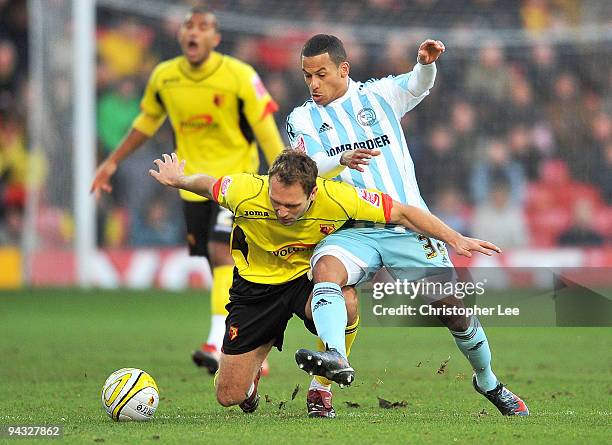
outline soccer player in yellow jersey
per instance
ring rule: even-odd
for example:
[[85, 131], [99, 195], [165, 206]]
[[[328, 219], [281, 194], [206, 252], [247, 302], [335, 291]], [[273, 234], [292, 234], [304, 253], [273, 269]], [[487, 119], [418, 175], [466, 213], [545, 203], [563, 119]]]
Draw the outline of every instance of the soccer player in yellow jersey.
[[[221, 39], [215, 15], [202, 9], [194, 8], [186, 15], [178, 36], [183, 55], [161, 63], [152, 72], [141, 102], [141, 112], [126, 137], [119, 146], [97, 169], [91, 188], [97, 197], [101, 191], [111, 192], [110, 179], [115, 172], [119, 163], [155, 134], [166, 118], [170, 119], [175, 137], [176, 152], [181, 159], [187, 160], [187, 173], [205, 171], [218, 177], [239, 172], [258, 173], [259, 159], [255, 142], [255, 136], [269, 163], [280, 153], [283, 147], [273, 116], [277, 106], [252, 67], [232, 57], [214, 51]], [[213, 374], [216, 370], [225, 327], [226, 305], [232, 280], [233, 263], [228, 245], [232, 222], [231, 214], [206, 198], [182, 189], [179, 194], [183, 200], [190, 255], [206, 256], [210, 262], [213, 275], [211, 298], [212, 325], [208, 339], [193, 355], [194, 363], [207, 368]]]
[[[380, 191], [359, 189], [348, 184], [317, 178], [317, 164], [301, 151], [285, 150], [274, 162], [266, 176], [247, 174], [228, 175], [219, 179], [203, 174], [185, 175], [185, 160], [179, 162], [176, 153], [154, 161], [159, 170], [150, 169], [150, 174], [162, 184], [182, 189], [213, 199], [234, 214], [231, 247], [235, 265], [219, 371], [216, 383], [217, 399], [222, 406], [239, 405], [244, 412], [252, 412], [257, 408], [259, 397], [257, 393], [260, 366], [274, 345], [281, 350], [287, 322], [295, 314], [302, 319], [309, 330], [316, 334], [310, 304], [313, 282], [308, 278], [309, 262], [315, 246], [327, 235], [339, 229], [348, 221], [362, 220], [371, 222], [400, 224], [410, 229], [446, 242], [460, 254], [471, 256], [471, 250], [489, 255], [500, 250], [491, 243], [464, 237], [427, 212], [416, 207], [401, 204]], [[357, 319], [357, 305], [347, 301], [348, 321]]]

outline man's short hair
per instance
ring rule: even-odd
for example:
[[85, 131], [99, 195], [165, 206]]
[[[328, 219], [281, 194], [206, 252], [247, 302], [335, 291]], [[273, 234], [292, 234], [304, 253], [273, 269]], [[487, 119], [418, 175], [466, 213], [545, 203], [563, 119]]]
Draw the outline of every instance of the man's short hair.
[[277, 157], [269, 169], [268, 174], [270, 178], [275, 177], [285, 185], [291, 185], [298, 183], [301, 185], [306, 195], [309, 196], [316, 185], [316, 181], [318, 174], [318, 169], [316, 163], [309, 156], [302, 152], [291, 148], [287, 148]]
[[214, 27], [218, 32], [219, 28], [218, 22], [216, 17], [212, 11], [204, 7], [198, 6], [194, 7], [192, 7], [187, 11], [185, 22], [187, 19], [187, 17], [190, 17], [195, 14], [210, 14], [213, 16], [214, 20]]
[[301, 56], [306, 57], [311, 57], [326, 53], [328, 53], [332, 61], [338, 66], [347, 60], [347, 57], [345, 49], [340, 39], [333, 35], [319, 34], [310, 38], [303, 47], [301, 52]]

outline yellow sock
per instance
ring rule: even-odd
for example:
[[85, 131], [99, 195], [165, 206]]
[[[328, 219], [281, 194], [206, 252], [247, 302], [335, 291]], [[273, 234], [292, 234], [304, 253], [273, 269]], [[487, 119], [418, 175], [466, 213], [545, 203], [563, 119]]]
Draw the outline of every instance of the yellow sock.
[[[345, 332], [345, 341], [347, 356], [351, 355], [350, 354], [351, 348], [356, 338], [360, 319], [357, 316], [357, 320], [352, 324], [346, 327]], [[314, 377], [320, 384], [328, 386], [332, 384], [332, 381], [322, 376], [316, 376]], [[325, 346], [321, 340], [317, 338], [317, 351], [325, 351]]]
[[233, 276], [233, 266], [229, 265], [225, 266], [221, 266], [213, 268], [213, 280], [211, 292], [211, 315], [218, 315], [227, 316], [227, 312], [225, 308], [226, 305], [229, 301], [229, 290], [232, 284]]

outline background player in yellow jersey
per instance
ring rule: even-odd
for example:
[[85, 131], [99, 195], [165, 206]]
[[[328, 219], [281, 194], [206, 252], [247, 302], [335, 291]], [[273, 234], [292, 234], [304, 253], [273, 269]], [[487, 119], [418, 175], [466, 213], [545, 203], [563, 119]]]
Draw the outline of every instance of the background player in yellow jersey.
[[[224, 406], [239, 405], [244, 412], [252, 412], [257, 408], [259, 397], [257, 393], [260, 366], [274, 345], [281, 350], [286, 323], [295, 314], [302, 319], [309, 330], [316, 334], [310, 303], [313, 284], [308, 277], [309, 261], [316, 244], [350, 220], [400, 224], [410, 229], [446, 242], [460, 254], [471, 256], [471, 251], [478, 251], [489, 255], [500, 250], [491, 243], [464, 237], [427, 212], [416, 207], [401, 204], [380, 191], [359, 189], [344, 183], [317, 178], [317, 164], [306, 155], [296, 150], [285, 150], [274, 162], [267, 176], [244, 174], [229, 175], [219, 179], [203, 174], [185, 175], [185, 160], [179, 162], [176, 153], [154, 161], [160, 170], [150, 170], [151, 175], [162, 184], [190, 191], [213, 199], [235, 215], [232, 236], [232, 255], [236, 264], [230, 296], [229, 310], [218, 377], [216, 383], [217, 400]], [[348, 320], [357, 319], [357, 305], [347, 302]]]
[[[242, 172], [257, 173], [259, 165], [255, 136], [269, 163], [282, 151], [282, 142], [273, 117], [277, 107], [252, 67], [238, 60], [214, 51], [221, 39], [216, 17], [202, 8], [193, 8], [186, 16], [180, 29], [178, 38], [183, 55], [161, 63], [152, 72], [141, 102], [141, 113], [135, 120], [131, 129], [119, 146], [97, 169], [91, 188], [97, 197], [101, 191], [111, 192], [110, 179], [115, 172], [119, 163], [155, 134], [168, 115], [174, 132], [176, 154], [188, 161], [187, 172], [205, 171], [216, 176]], [[225, 308], [232, 279], [233, 264], [228, 245], [232, 222], [231, 214], [202, 196], [183, 190], [179, 193], [183, 200], [190, 255], [207, 256], [214, 276], [211, 297], [212, 324], [208, 339], [193, 355], [194, 362], [213, 373], [217, 370], [219, 353], [225, 329]]]

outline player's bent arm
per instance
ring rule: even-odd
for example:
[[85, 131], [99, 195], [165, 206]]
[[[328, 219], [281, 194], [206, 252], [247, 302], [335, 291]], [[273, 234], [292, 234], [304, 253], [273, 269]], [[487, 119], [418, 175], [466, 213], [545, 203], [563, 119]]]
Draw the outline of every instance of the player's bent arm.
[[119, 164], [124, 159], [143, 145], [151, 136], [146, 134], [136, 128], [132, 128], [114, 152], [109, 155], [108, 159], [114, 163]]
[[114, 152], [113, 152], [98, 166], [93, 179], [90, 191], [94, 193], [98, 199], [101, 190], [107, 192], [112, 192], [112, 187], [110, 183], [110, 179], [117, 169], [119, 163], [142, 145], [150, 136], [134, 128], [133, 127]]
[[171, 153], [173, 155], [163, 154], [163, 160], [157, 159], [153, 163], [158, 166], [159, 171], [150, 168], [149, 172], [155, 179], [163, 185], [181, 189], [192, 192], [209, 199], [213, 199], [213, 186], [218, 179], [204, 174], [184, 175], [185, 160], [179, 162], [176, 153]]
[[415, 97], [419, 97], [434, 86], [436, 74], [437, 71], [435, 62], [425, 65], [418, 62], [413, 69], [407, 84], [408, 89]]
[[317, 165], [318, 172], [319, 176], [328, 179], [332, 179], [341, 174], [345, 167], [345, 166], [340, 164], [340, 160], [341, 154], [336, 155], [332, 157], [328, 157], [325, 153], [321, 152], [317, 152], [311, 156]]
[[272, 165], [273, 162], [283, 149], [283, 143], [278, 129], [274, 120], [273, 114], [268, 114], [260, 121], [253, 126], [253, 130], [266, 159], [268, 165]]
[[409, 229], [422, 234], [428, 237], [434, 238], [445, 242], [455, 249], [457, 254], [469, 257], [472, 256], [471, 252], [476, 251], [489, 256], [494, 252], [501, 253], [501, 249], [490, 242], [480, 240], [466, 237], [451, 228], [435, 216], [417, 207], [408, 205], [404, 205], [394, 200], [390, 215], [390, 222], [402, 225]]

